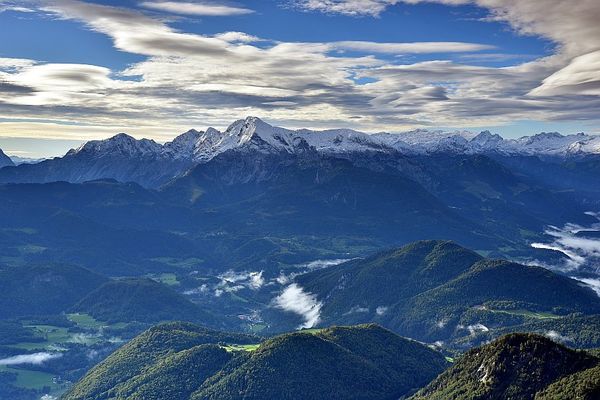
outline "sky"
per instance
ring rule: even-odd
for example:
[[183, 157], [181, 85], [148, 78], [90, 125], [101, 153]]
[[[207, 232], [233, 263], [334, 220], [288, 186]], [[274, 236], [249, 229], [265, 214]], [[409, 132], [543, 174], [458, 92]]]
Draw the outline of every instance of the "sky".
[[351, 128], [368, 132], [402, 132], [418, 128], [488, 130], [509, 138], [547, 131], [600, 133], [600, 2], [596, 0], [255, 0], [240, 1], [209, 0], [87, 0], [0, 0], [0, 146], [6, 153], [26, 157], [54, 157], [86, 140], [106, 138], [120, 132], [164, 142], [191, 128], [203, 130], [210, 126], [222, 129], [235, 120], [251, 115], [288, 128]]

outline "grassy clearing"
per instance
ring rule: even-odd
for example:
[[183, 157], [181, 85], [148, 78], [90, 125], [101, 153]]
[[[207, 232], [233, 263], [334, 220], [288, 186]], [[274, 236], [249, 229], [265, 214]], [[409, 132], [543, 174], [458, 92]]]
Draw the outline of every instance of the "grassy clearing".
[[258, 323], [260, 324], [252, 324], [249, 326], [250, 332], [255, 333], [259, 333], [264, 330], [267, 326], [266, 324], [262, 324]]
[[11, 347], [26, 350], [44, 350], [53, 345], [69, 342], [71, 335], [68, 331], [68, 328], [46, 325], [25, 325], [29, 328], [33, 328], [35, 335], [45, 340], [41, 342], [24, 342], [9, 346]]
[[180, 285], [180, 283], [177, 278], [177, 276], [173, 273], [163, 273], [153, 277], [152, 279], [156, 280], [161, 283], [170, 286], [176, 286]]
[[0, 371], [4, 372], [17, 373], [17, 379], [14, 384], [19, 387], [39, 390], [45, 387], [49, 387], [53, 391], [57, 391], [61, 389], [61, 385], [55, 384], [53, 381], [54, 375], [48, 373], [4, 366], [0, 366]]
[[551, 313], [539, 312], [535, 312], [523, 309], [519, 310], [503, 310], [486, 309], [486, 310], [494, 313], [502, 313], [512, 315], [523, 316], [531, 318], [540, 319], [558, 319], [563, 317]]
[[[9, 347], [31, 351], [36, 350], [47, 350], [53, 347], [61, 347], [60, 345], [67, 343], [78, 343], [88, 345], [95, 344], [102, 340], [101, 336], [81, 333], [72, 333], [68, 331], [68, 328], [49, 325], [25, 325], [25, 327], [32, 328], [36, 336], [45, 340], [38, 342], [24, 342], [13, 345]], [[105, 326], [105, 324], [98, 322], [91, 317], [85, 314], [70, 314], [75, 317], [72, 321], [82, 328], [89, 328], [96, 331], [101, 327]]]
[[95, 318], [88, 314], [82, 313], [75, 313], [73, 314], [67, 314], [67, 318], [74, 323], [79, 327], [85, 329], [99, 329], [102, 327], [106, 326], [106, 324], [102, 322], [96, 320]]
[[316, 334], [320, 333], [326, 328], [311, 328], [309, 329], [304, 329], [300, 331], [301, 333]]
[[150, 260], [164, 264], [171, 267], [188, 270], [199, 266], [204, 263], [204, 260], [197, 258], [188, 258], [182, 259], [166, 257], [157, 257]]
[[222, 346], [220, 346], [224, 349], [229, 352], [243, 351], [250, 352], [257, 350], [260, 345], [261, 344], [247, 344], [243, 345], [239, 344], [231, 344]]

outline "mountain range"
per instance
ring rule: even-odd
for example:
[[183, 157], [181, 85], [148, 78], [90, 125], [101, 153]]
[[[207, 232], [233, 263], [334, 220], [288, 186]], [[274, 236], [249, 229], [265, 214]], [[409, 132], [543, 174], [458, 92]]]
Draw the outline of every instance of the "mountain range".
[[[314, 131], [305, 129], [293, 130], [271, 126], [255, 116], [234, 122], [224, 132], [210, 127], [205, 131], [191, 130], [162, 145], [147, 139], [138, 140], [123, 133], [106, 140], [90, 141], [63, 156], [33, 164], [23, 164], [0, 171], [0, 182], [50, 182], [57, 181], [80, 182], [97, 179], [110, 178], [124, 182], [133, 181], [147, 187], [158, 187], [183, 174], [196, 165], [208, 162], [218, 155], [233, 149], [242, 149], [270, 154], [282, 153], [293, 154], [303, 153], [311, 149], [319, 153], [346, 157], [358, 153], [376, 153], [414, 156], [444, 153], [457, 154], [494, 154], [499, 156], [583, 157], [600, 153], [600, 137], [581, 133], [564, 136], [555, 132], [514, 139], [506, 139], [486, 131], [477, 134], [465, 131], [452, 132], [419, 130], [398, 134], [381, 133], [369, 134], [348, 129], [337, 129], [322, 131]], [[0, 156], [0, 167], [15, 166], [9, 158]]]

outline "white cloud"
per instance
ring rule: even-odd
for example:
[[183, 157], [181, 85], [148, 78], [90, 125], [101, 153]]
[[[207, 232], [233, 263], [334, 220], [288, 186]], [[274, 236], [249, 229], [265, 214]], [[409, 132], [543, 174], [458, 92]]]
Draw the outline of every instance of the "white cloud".
[[40, 365], [50, 360], [62, 357], [62, 353], [54, 353], [40, 352], [31, 354], [14, 356], [2, 359], [0, 359], [0, 366], [7, 366], [27, 364]]
[[335, 13], [352, 16], [379, 16], [388, 6], [396, 4], [400, 1], [398, 0], [298, 0], [294, 3], [300, 8], [309, 11], [316, 11], [328, 13]]
[[376, 309], [376, 314], [380, 316], [383, 315], [388, 312], [388, 307], [384, 306], [378, 306]]
[[597, 295], [600, 296], [600, 279], [588, 278], [571, 277], [574, 279], [578, 280], [582, 282], [596, 292]]
[[305, 322], [298, 327], [298, 329], [311, 328], [317, 325], [320, 320], [320, 311], [322, 307], [322, 303], [318, 301], [316, 295], [304, 291], [303, 288], [294, 283], [285, 288], [282, 293], [273, 300], [274, 307], [303, 316]]
[[474, 335], [478, 332], [488, 332], [489, 330], [489, 328], [484, 325], [480, 323], [476, 323], [478, 324], [469, 325], [465, 328], [469, 331], [470, 335]]
[[190, 2], [168, 1], [145, 1], [140, 3], [143, 7], [178, 14], [204, 16], [225, 16], [244, 15], [253, 13], [254, 11], [250, 9], [211, 2]]
[[[382, 54], [437, 53], [454, 52], [463, 61], [465, 53], [484, 56], [489, 53], [470, 53], [491, 48], [485, 44], [455, 42], [385, 43], [362, 41], [344, 41], [325, 43], [299, 43], [264, 40], [244, 32], [225, 32], [214, 36], [181, 32], [157, 17], [130, 8], [106, 6], [74, 0], [33, 0], [26, 5], [53, 18], [74, 20], [83, 23], [88, 29], [107, 35], [119, 50], [144, 56], [144, 60], [119, 71], [83, 64], [52, 64], [34, 60], [0, 59], [0, 118], [10, 118], [10, 122], [1, 122], [2, 135], [88, 137], [93, 134], [106, 137], [105, 130], [123, 131], [163, 140], [198, 124], [224, 127], [234, 116], [259, 115], [272, 122], [298, 127], [350, 127], [363, 130], [398, 131], [434, 125], [459, 127], [497, 125], [518, 120], [597, 120], [600, 102], [598, 66], [600, 5], [597, 1], [583, 0], [574, 4], [557, 1], [476, 0], [477, 4], [488, 9], [490, 20], [507, 21], [518, 33], [541, 35], [557, 43], [556, 55], [504, 68], [473, 66], [440, 59], [411, 63], [380, 58]], [[356, 15], [378, 15], [397, 1], [380, 0], [328, 1], [309, 0], [297, 4], [311, 10]], [[195, 5], [230, 5], [226, 3], [186, 2]], [[447, 5], [462, 4], [468, 1], [438, 0]], [[146, 1], [150, 3], [185, 3]]]
[[255, 36], [247, 34], [242, 32], [230, 31], [231, 32], [226, 32], [215, 35], [216, 38], [223, 40], [227, 42], [241, 42], [245, 43], [258, 42], [263, 40]]
[[358, 306], [353, 306], [350, 310], [343, 314], [344, 315], [349, 315], [359, 313], [368, 313], [370, 308]]
[[495, 47], [490, 45], [460, 42], [423, 42], [401, 43], [385, 43], [365, 41], [341, 41], [332, 43], [332, 47], [338, 49], [357, 51], [369, 53], [384, 53], [397, 54], [412, 53], [416, 54], [429, 53], [471, 52], [494, 49]]
[[218, 287], [227, 291], [236, 291], [247, 287], [254, 290], [260, 289], [265, 284], [265, 280], [263, 276], [264, 271], [255, 271], [249, 272], [247, 271], [239, 272], [231, 270], [219, 275], [221, 282]]
[[597, 52], [600, 48], [600, 26], [597, 22], [600, 17], [600, 3], [596, 0], [581, 0], [574, 2], [559, 0], [386, 0], [300, 0], [296, 3], [302, 8], [309, 10], [350, 15], [378, 16], [389, 7], [401, 3], [413, 4], [420, 3], [438, 3], [452, 6], [456, 5], [473, 4], [488, 9], [490, 13], [488, 20], [507, 22], [518, 32], [522, 34], [543, 36], [552, 40], [560, 46], [558, 55], [563, 67], [545, 80], [541, 86], [532, 90], [530, 95], [541, 96], [549, 96], [557, 94], [592, 94], [598, 96], [600, 89], [599, 60]]
[[551, 250], [559, 252], [563, 254], [567, 257], [566, 261], [561, 265], [553, 265], [548, 267], [567, 272], [577, 271], [588, 266], [592, 266], [600, 260], [600, 239], [580, 235], [581, 231], [589, 230], [596, 231], [600, 231], [600, 224], [596, 223], [587, 228], [574, 224], [567, 224], [561, 228], [553, 226], [548, 227], [544, 233], [552, 239], [545, 243], [533, 243], [530, 245], [534, 248]]
[[600, 50], [594, 52], [588, 53], [574, 58], [567, 66], [544, 79], [542, 84], [538, 87], [532, 90], [530, 94], [536, 96], [550, 96], [577, 93], [584, 95], [600, 96]]
[[562, 342], [569, 342], [573, 340], [569, 337], [561, 335], [558, 331], [551, 330], [547, 332], [544, 335], [551, 339], [555, 341]]
[[27, 59], [9, 58], [0, 58], [0, 71], [5, 70], [9, 70], [13, 71], [22, 69], [22, 68], [31, 66], [36, 63], [32, 60]]

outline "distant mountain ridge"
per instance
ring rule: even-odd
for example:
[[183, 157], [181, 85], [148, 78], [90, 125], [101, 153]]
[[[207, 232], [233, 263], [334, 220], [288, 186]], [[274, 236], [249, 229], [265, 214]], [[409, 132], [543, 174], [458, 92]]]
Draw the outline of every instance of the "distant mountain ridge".
[[486, 131], [475, 133], [468, 131], [451, 131], [419, 129], [398, 134], [382, 133], [370, 134], [350, 129], [334, 129], [319, 131], [304, 129], [292, 130], [271, 125], [256, 117], [248, 117], [243, 120], [238, 120], [231, 124], [224, 132], [210, 127], [205, 131], [191, 130], [162, 145], [147, 139], [137, 140], [123, 133], [106, 140], [88, 142], [73, 152], [88, 151], [92, 149], [96, 152], [111, 150], [126, 151], [132, 156], [153, 153], [175, 158], [188, 158], [196, 162], [208, 161], [218, 154], [235, 148], [246, 147], [256, 150], [267, 151], [284, 151], [290, 153], [306, 150], [306, 145], [314, 147], [317, 151], [327, 153], [339, 153], [367, 151], [395, 151], [408, 154], [422, 154], [442, 152], [473, 154], [496, 152], [504, 154], [555, 155], [600, 154], [600, 136], [587, 135], [583, 133], [565, 135], [555, 132], [544, 132], [531, 136], [526, 136], [516, 139], [504, 139], [499, 135]]
[[[43, 183], [57, 181], [65, 181], [76, 183], [97, 179], [110, 178], [125, 182], [133, 181], [147, 187], [157, 187], [185, 173], [195, 165], [208, 162], [220, 154], [234, 149], [263, 154], [299, 154], [310, 150], [327, 155], [345, 155], [357, 153], [388, 153], [409, 156], [445, 153], [456, 154], [486, 154], [561, 157], [574, 157], [600, 153], [600, 137], [582, 133], [564, 136], [558, 133], [542, 133], [517, 139], [504, 139], [499, 135], [484, 131], [478, 134], [466, 131], [445, 132], [440, 130], [432, 131], [421, 129], [398, 134], [381, 133], [369, 134], [349, 129], [336, 129], [317, 131], [305, 129], [293, 130], [272, 126], [256, 117], [236, 121], [223, 131], [212, 128], [203, 131], [191, 130], [180, 135], [168, 143], [161, 144], [149, 139], [136, 139], [124, 133], [120, 133], [108, 139], [90, 141], [60, 157], [34, 164], [16, 166], [0, 171], [0, 183]], [[0, 167], [15, 165], [9, 158], [0, 156]]]
[[6, 166], [14, 166], [14, 162], [12, 161], [10, 157], [8, 157], [0, 148], [0, 168], [2, 168]]

